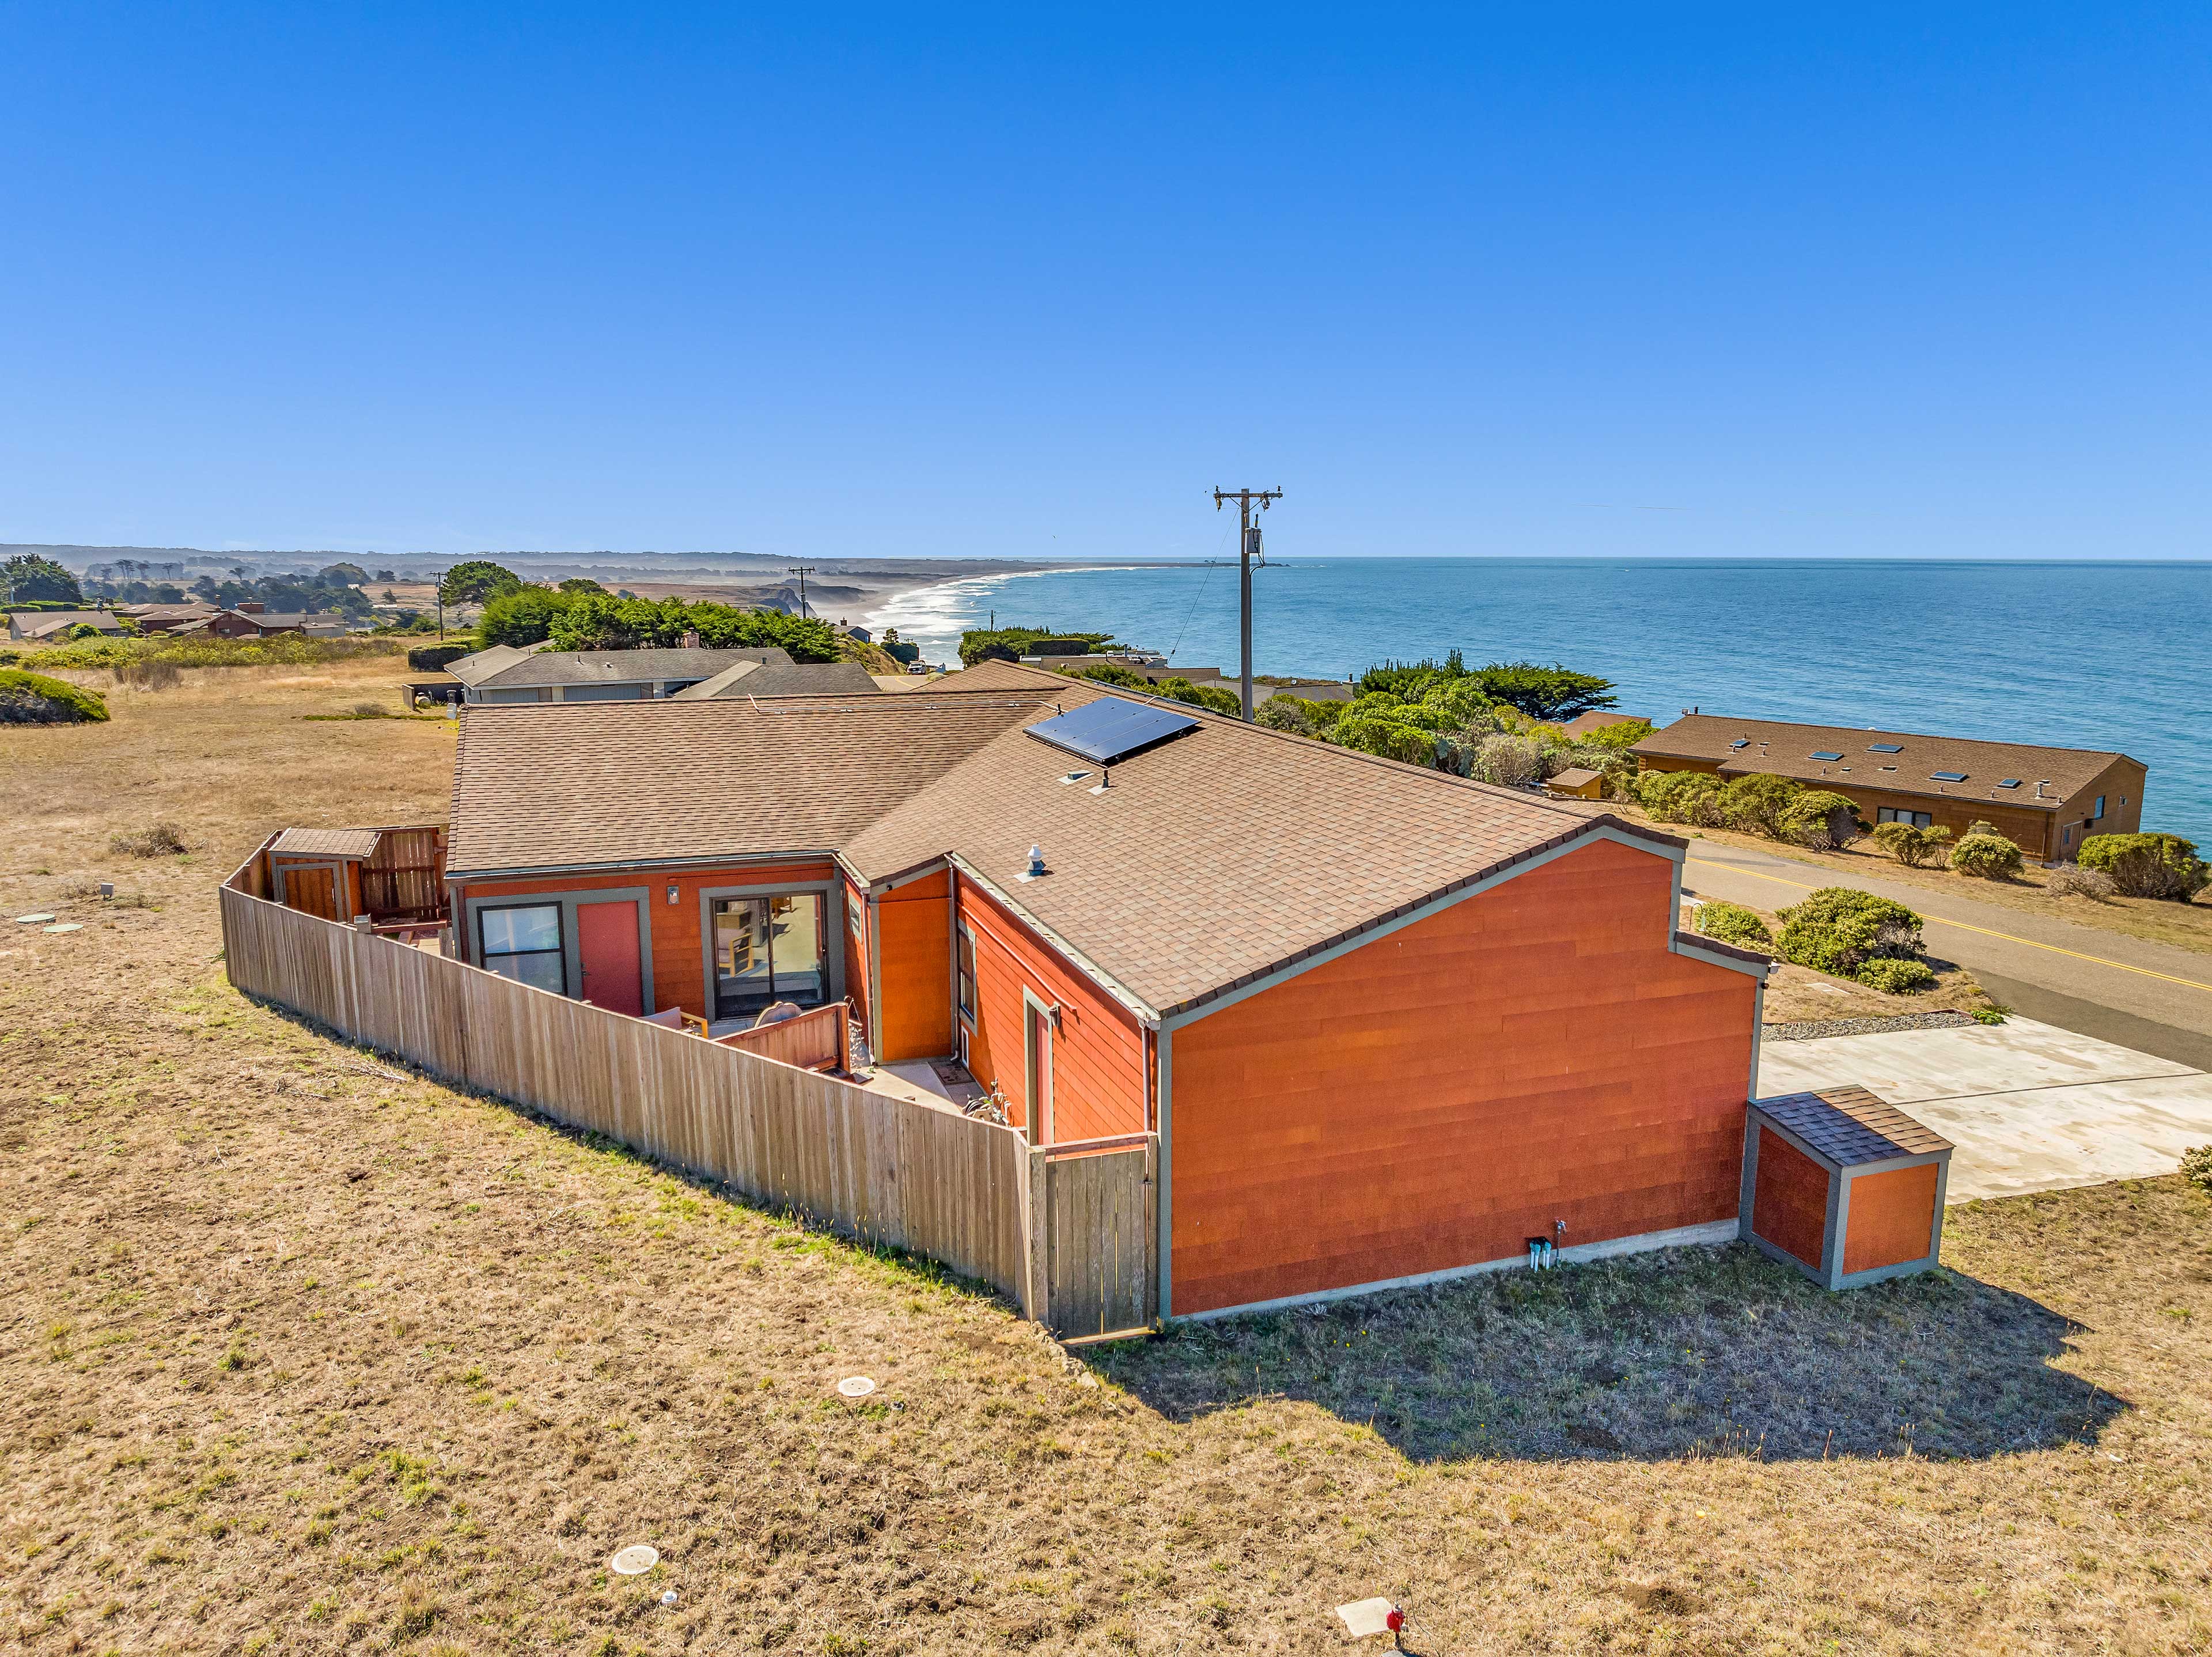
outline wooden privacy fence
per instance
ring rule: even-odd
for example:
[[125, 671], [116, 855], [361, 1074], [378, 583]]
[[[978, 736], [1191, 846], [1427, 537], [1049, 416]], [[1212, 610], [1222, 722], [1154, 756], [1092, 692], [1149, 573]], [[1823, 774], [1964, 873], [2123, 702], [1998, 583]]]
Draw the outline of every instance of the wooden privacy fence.
[[[258, 855], [219, 891], [228, 973], [234, 987], [302, 1013], [367, 1045], [407, 1058], [441, 1076], [534, 1108], [568, 1124], [603, 1133], [658, 1161], [725, 1182], [755, 1199], [798, 1211], [844, 1234], [924, 1254], [1014, 1297], [1025, 1314], [1077, 1336], [1129, 1329], [1151, 1320], [1152, 1140], [1084, 1156], [1031, 1149], [1016, 1130], [919, 1104], [533, 988], [422, 949], [286, 908], [253, 893], [264, 883]], [[1110, 1234], [1077, 1235], [1095, 1224]]]
[[800, 1069], [846, 1068], [849, 1049], [848, 1010], [843, 1002], [835, 1002], [805, 1011], [793, 1018], [714, 1039], [719, 1044]]

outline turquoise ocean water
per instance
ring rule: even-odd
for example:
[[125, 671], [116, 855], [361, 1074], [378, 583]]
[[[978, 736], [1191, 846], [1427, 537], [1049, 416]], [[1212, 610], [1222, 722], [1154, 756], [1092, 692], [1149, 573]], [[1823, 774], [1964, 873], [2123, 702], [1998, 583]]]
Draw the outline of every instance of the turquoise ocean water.
[[[1616, 680], [1620, 709], [1668, 722], [1682, 710], [2121, 751], [2148, 765], [2144, 826], [2186, 835], [2212, 851], [2212, 564], [1421, 559], [1281, 562], [1255, 573], [1255, 670], [1346, 677], [1389, 656], [1408, 660], [1460, 648], [1469, 660], [1553, 661]], [[927, 661], [954, 661], [960, 631], [987, 621], [1110, 632], [1188, 665], [1237, 668], [1237, 570], [1224, 565], [1099, 569], [959, 581], [902, 595], [868, 618], [922, 643]]]

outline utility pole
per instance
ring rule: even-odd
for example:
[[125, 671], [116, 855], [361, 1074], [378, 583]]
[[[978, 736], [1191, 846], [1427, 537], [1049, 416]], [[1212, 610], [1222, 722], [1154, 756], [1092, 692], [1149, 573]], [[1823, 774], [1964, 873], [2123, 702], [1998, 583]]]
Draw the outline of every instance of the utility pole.
[[802, 619], [809, 614], [805, 595], [805, 576], [815, 570], [815, 566], [795, 566], [788, 568], [787, 573], [795, 574], [799, 577], [801, 612]]
[[1260, 552], [1260, 533], [1252, 518], [1255, 503], [1263, 511], [1284, 493], [1281, 490], [1225, 491], [1217, 487], [1212, 492], [1218, 510], [1232, 499], [1240, 505], [1240, 609], [1242, 717], [1248, 724], [1255, 719], [1252, 651], [1252, 601], [1251, 576], [1254, 557]]

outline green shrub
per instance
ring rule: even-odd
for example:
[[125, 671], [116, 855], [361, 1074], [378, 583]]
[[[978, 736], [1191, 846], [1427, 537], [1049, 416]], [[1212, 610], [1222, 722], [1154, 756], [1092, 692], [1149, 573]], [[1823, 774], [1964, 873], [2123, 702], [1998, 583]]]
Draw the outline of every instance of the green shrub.
[[1866, 831], [1854, 802], [1832, 791], [1806, 789], [1785, 807], [1777, 821], [1780, 837], [1812, 850], [1841, 850]]
[[1755, 773], [1734, 778], [1724, 789], [1720, 806], [1723, 825], [1738, 832], [1761, 833], [1771, 838], [1783, 838], [1782, 821], [1803, 792], [1801, 785], [1787, 777], [1771, 774]]
[[1634, 789], [1638, 801], [1656, 819], [1663, 821], [1688, 823], [1699, 826], [1718, 826], [1723, 819], [1721, 802], [1724, 787], [1713, 774], [1691, 771], [1646, 772], [1638, 777]]
[[2209, 1196], [2212, 1196], [2212, 1145], [2185, 1148], [2181, 1160], [2180, 1171], [2184, 1177]]
[[1541, 746], [1530, 738], [1494, 734], [1481, 738], [1468, 758], [1468, 774], [1480, 780], [1503, 786], [1521, 787], [1541, 781], [1546, 773], [1546, 757]]
[[963, 667], [973, 667], [986, 660], [1018, 661], [1024, 655], [1038, 654], [1036, 647], [1042, 641], [1081, 641], [1088, 649], [1073, 654], [1096, 653], [1098, 649], [1111, 643], [1111, 633], [1061, 634], [1034, 627], [1009, 626], [1005, 628], [969, 630], [963, 633], [959, 651]]
[[1905, 866], [1914, 867], [1941, 863], [1952, 837], [1950, 829], [1940, 826], [1917, 827], [1903, 822], [1886, 822], [1876, 825], [1871, 832], [1877, 844]]
[[[481, 648], [505, 645], [520, 648], [541, 642], [550, 637], [555, 621], [583, 596], [527, 585], [497, 593], [485, 602], [478, 622], [477, 640]], [[607, 597], [600, 588], [597, 596]]]
[[100, 694], [58, 679], [21, 670], [0, 669], [0, 723], [60, 723], [106, 722], [109, 716], [103, 698]]
[[2190, 901], [2211, 878], [2193, 843], [2171, 834], [2142, 833], [2129, 835], [2097, 835], [2084, 839], [2077, 856], [2080, 866], [2107, 874], [2120, 893], [2130, 896]]
[[1992, 833], [1971, 833], [1962, 838], [1951, 848], [1950, 866], [1954, 871], [1975, 878], [1998, 880], [2016, 877], [2024, 870], [2025, 858], [2020, 847], [2002, 835]]
[[1863, 984], [1888, 995], [1908, 995], [1919, 993], [1935, 985], [1937, 975], [1923, 961], [1884, 959], [1868, 959], [1858, 970], [1856, 979]]
[[1753, 911], [1741, 905], [1722, 901], [1709, 901], [1698, 907], [1691, 926], [1695, 933], [1740, 946], [1771, 952], [1775, 945], [1770, 929]]
[[1314, 726], [1304, 710], [1300, 698], [1279, 693], [1262, 704], [1255, 713], [1255, 722], [1266, 728], [1308, 736], [1314, 735]]
[[1328, 733], [1328, 740], [1341, 746], [1400, 761], [1433, 767], [1437, 762], [1438, 741], [1434, 731], [1375, 712], [1362, 712], [1354, 709], [1340, 716]]
[[1152, 693], [1162, 698], [1233, 716], [1242, 715], [1241, 695], [1215, 685], [1198, 685], [1187, 679], [1177, 676], [1170, 678], [1152, 687]]
[[406, 651], [406, 661], [410, 668], [420, 672], [432, 672], [443, 669], [452, 661], [475, 652], [477, 648], [473, 643], [463, 643], [421, 647]]
[[1784, 925], [1778, 942], [1784, 959], [1838, 977], [1852, 977], [1870, 959], [1916, 959], [1923, 952], [1921, 917], [1903, 905], [1852, 887], [1820, 888], [1790, 909], [1780, 911]]

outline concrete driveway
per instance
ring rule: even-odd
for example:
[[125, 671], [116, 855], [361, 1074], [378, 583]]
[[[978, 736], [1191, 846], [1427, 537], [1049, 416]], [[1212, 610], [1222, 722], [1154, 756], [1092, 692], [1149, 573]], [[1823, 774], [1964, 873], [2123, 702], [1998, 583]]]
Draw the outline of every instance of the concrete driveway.
[[1864, 1086], [1955, 1142], [1948, 1196], [1954, 1202], [2171, 1173], [2185, 1148], [2212, 1142], [2212, 1075], [2177, 1063], [2016, 1016], [2003, 1024], [1762, 1044], [1758, 1086], [1764, 1098], [1853, 1081]]

